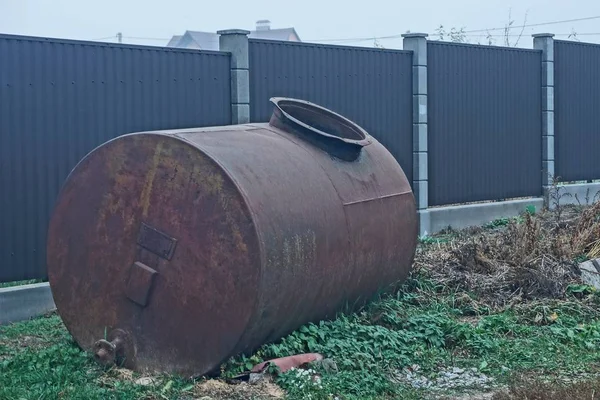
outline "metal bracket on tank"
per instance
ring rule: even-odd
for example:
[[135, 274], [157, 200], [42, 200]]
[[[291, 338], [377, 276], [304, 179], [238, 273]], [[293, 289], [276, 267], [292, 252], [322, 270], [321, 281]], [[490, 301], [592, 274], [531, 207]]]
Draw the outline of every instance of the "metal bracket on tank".
[[166, 260], [171, 260], [174, 254], [177, 242], [176, 239], [144, 223], [142, 223], [138, 237], [137, 243], [144, 248]]
[[[142, 307], [146, 307], [149, 301], [153, 284], [158, 271], [148, 265], [141, 261], [136, 261], [131, 265], [125, 291], [125, 296], [135, 303]], [[168, 261], [173, 257], [177, 243], [176, 239], [145, 223], [142, 223], [138, 235], [137, 244], [144, 249]]]
[[144, 308], [148, 304], [151, 291], [155, 276], [159, 273], [157, 271], [138, 261], [131, 266], [126, 288], [126, 295], [129, 299]]
[[354, 122], [328, 109], [306, 101], [287, 98], [271, 98], [270, 101], [274, 104], [275, 108], [269, 123], [271, 126], [296, 135], [325, 151], [335, 157], [347, 161], [355, 161], [359, 156], [363, 147], [372, 143], [372, 139], [368, 133]]

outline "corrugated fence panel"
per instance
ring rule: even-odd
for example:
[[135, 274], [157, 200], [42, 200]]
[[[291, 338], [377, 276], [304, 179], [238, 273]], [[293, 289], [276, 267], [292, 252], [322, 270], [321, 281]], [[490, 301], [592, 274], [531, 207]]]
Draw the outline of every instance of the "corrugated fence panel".
[[555, 130], [555, 174], [562, 181], [575, 181], [600, 179], [600, 164], [597, 159], [600, 148], [600, 45], [583, 43], [560, 41], [555, 41], [554, 48], [554, 60], [555, 74], [554, 78]]
[[250, 40], [250, 79], [251, 121], [256, 122], [267, 122], [272, 112], [271, 97], [291, 97], [313, 102], [328, 108], [356, 122], [385, 146], [396, 158], [411, 182], [412, 175], [412, 52], [298, 43]]
[[110, 139], [126, 133], [140, 131], [230, 124], [230, 60], [228, 54], [136, 46], [113, 45], [1, 35], [0, 43], [0, 281], [46, 278], [45, 246], [47, 225], [56, 195], [69, 172], [81, 158], [95, 147]]
[[439, 205], [542, 195], [541, 153], [541, 51], [444, 43], [440, 42], [428, 42], [428, 118], [429, 204], [433, 206]]

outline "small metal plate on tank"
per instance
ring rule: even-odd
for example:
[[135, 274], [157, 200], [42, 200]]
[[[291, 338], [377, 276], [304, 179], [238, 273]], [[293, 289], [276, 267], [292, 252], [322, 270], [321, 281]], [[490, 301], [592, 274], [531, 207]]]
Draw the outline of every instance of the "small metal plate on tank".
[[169, 261], [173, 256], [177, 241], [176, 239], [171, 237], [144, 223], [143, 222], [138, 237], [137, 243], [144, 248]]
[[155, 270], [140, 262], [135, 262], [131, 267], [128, 282], [127, 281], [126, 295], [129, 299], [141, 306], [144, 307], [148, 304], [149, 297], [154, 278], [157, 273]]

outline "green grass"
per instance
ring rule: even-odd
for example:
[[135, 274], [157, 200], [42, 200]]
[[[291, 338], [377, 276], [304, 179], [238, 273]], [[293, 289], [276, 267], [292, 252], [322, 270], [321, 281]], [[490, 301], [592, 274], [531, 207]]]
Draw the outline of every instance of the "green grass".
[[[600, 317], [597, 292], [580, 284], [573, 288], [571, 297], [566, 301], [549, 301], [521, 308], [509, 308], [497, 314], [475, 313], [470, 303], [447, 288], [438, 286], [421, 275], [410, 279], [396, 295], [383, 297], [358, 313], [340, 316], [332, 321], [306, 325], [277, 343], [263, 346], [254, 356], [233, 358], [223, 368], [225, 376], [233, 376], [266, 359], [307, 352], [320, 352], [335, 363], [337, 372], [319, 364], [313, 368], [323, 376], [319, 385], [304, 380], [294, 372], [278, 375], [277, 382], [288, 391], [290, 399], [330, 399], [329, 394], [343, 395], [342, 399], [423, 399], [426, 393], [391, 380], [389, 376], [407, 366], [418, 364], [423, 375], [434, 374], [443, 366], [474, 367], [504, 383], [515, 373], [530, 372], [553, 375], [587, 373], [594, 371], [600, 362], [600, 353], [594, 350], [600, 345]], [[135, 377], [124, 379], [118, 370], [105, 370], [96, 365], [89, 355], [80, 351], [56, 315], [0, 328], [0, 399], [179, 399], [192, 388], [193, 382], [166, 376], [160, 378], [157, 386], [142, 386], [135, 384]]]
[[44, 282], [40, 279], [34, 279], [32, 280], [24, 280], [18, 281], [4, 282], [0, 282], [0, 289], [3, 288], [32, 284]]
[[[273, 358], [308, 352], [320, 352], [328, 361], [311, 366], [320, 377], [320, 382], [314, 382], [309, 375], [293, 371], [282, 374], [274, 371], [276, 383], [286, 390], [290, 399], [332, 399], [334, 395], [342, 399], [422, 399], [434, 394], [431, 390], [414, 388], [396, 379], [406, 367], [418, 366], [420, 374], [431, 378], [447, 367], [473, 368], [493, 378], [497, 385], [508, 385], [517, 376], [525, 375], [551, 377], [587, 377], [600, 372], [600, 312], [600, 293], [591, 287], [580, 284], [568, 286], [565, 298], [558, 300], [542, 299], [491, 310], [482, 299], [471, 293], [435, 282], [427, 268], [418, 268], [397, 293], [380, 297], [355, 313], [339, 315], [336, 319], [303, 326], [277, 343], [264, 345], [254, 355], [234, 357], [222, 366], [223, 377], [232, 377], [249, 370], [257, 363]], [[103, 369], [96, 364], [90, 355], [80, 351], [57, 315], [51, 315], [0, 328], [0, 399], [181, 399], [198, 397], [194, 382], [169, 376], [155, 377], [157, 384], [146, 386], [136, 384], [137, 375], [118, 369]], [[453, 241], [458, 233], [450, 231], [444, 234], [421, 239], [420, 252]], [[501, 229], [509, 220], [496, 220], [488, 229]]]
[[[421, 275], [410, 279], [396, 295], [383, 297], [358, 313], [340, 316], [332, 321], [306, 325], [277, 343], [263, 346], [254, 356], [233, 358], [223, 368], [225, 376], [233, 376], [266, 359], [307, 352], [320, 352], [335, 363], [337, 371], [317, 365], [313, 368], [322, 375], [320, 386], [304, 380], [295, 371], [277, 375], [277, 383], [287, 390], [291, 399], [330, 399], [329, 394], [343, 395], [342, 399], [411, 399], [424, 398], [426, 393], [391, 380], [389, 376], [407, 366], [418, 364], [423, 375], [434, 374], [443, 366], [474, 367], [504, 383], [513, 373], [532, 372], [557, 375], [593, 372], [600, 362], [600, 353], [594, 350], [600, 345], [600, 316], [597, 291], [581, 285], [574, 287], [568, 301], [550, 301], [522, 308], [509, 308], [497, 314], [475, 313], [470, 302], [445, 287], [439, 286]], [[105, 370], [96, 365], [89, 355], [80, 351], [56, 315], [0, 328], [0, 399], [178, 399], [191, 389], [193, 382], [166, 376], [160, 378], [157, 386], [142, 386], [135, 384], [135, 377], [124, 379], [118, 370]]]
[[189, 383], [175, 378], [164, 378], [160, 387], [150, 387], [137, 385], [130, 379], [121, 379], [116, 370], [104, 370], [97, 365], [89, 355], [79, 350], [57, 315], [53, 315], [0, 328], [0, 399], [6, 400], [35, 399], [129, 399], [156, 398], [177, 399]]

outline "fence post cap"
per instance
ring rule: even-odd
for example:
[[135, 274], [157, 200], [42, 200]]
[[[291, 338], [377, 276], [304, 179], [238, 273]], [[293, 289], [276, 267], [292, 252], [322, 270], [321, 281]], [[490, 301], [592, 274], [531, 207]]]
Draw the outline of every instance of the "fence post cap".
[[546, 37], [551, 38], [555, 36], [555, 34], [549, 33], [535, 33], [537, 34], [532, 34], [532, 37], [535, 38], [542, 38]]
[[217, 31], [217, 34], [222, 36], [223, 35], [244, 35], [246, 36], [250, 34], [251, 32], [246, 30], [240, 29], [229, 29], [225, 30], [221, 30]]
[[428, 34], [426, 33], [420, 33], [414, 32], [416, 33], [406, 33], [401, 35], [401, 37], [406, 38], [424, 38], [428, 37]]

